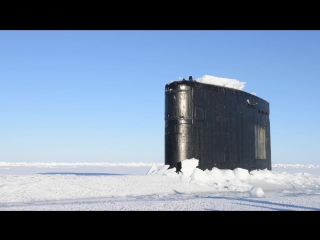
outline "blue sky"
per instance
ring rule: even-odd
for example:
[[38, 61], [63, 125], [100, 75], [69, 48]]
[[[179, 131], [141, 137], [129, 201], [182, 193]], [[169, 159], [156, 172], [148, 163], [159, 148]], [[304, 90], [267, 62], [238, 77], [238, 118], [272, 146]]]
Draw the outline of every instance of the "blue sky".
[[304, 164], [320, 164], [320, 106], [320, 31], [256, 31], [236, 31], [232, 30], [218, 31], [180, 31], [176, 30], [164, 31], [132, 31], [114, 30], [87, 31], [65, 30], [58, 31], [48, 30], [25, 30], [13, 31], [1, 30], [0, 35], [0, 135], [0, 162], [164, 162], [164, 93], [165, 84], [183, 77], [192, 76], [198, 78], [204, 75], [236, 79], [247, 83], [242, 91], [253, 92], [270, 103], [271, 143], [271, 153], [272, 164], [281, 163]]

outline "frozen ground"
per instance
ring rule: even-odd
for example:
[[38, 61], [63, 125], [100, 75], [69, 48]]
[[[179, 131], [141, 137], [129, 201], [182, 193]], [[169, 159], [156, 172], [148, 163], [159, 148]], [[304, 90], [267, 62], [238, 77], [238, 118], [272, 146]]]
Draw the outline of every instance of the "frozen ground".
[[115, 163], [10, 163], [0, 162], [0, 211], [126, 211], [265, 211], [320, 211], [320, 165], [287, 165], [279, 164], [273, 165], [272, 171], [264, 170], [257, 170], [249, 172], [245, 169], [225, 170], [216, 169], [203, 171], [197, 168], [198, 159], [190, 159], [183, 162], [182, 173], [177, 174], [162, 164], [132, 163], [119, 164]]

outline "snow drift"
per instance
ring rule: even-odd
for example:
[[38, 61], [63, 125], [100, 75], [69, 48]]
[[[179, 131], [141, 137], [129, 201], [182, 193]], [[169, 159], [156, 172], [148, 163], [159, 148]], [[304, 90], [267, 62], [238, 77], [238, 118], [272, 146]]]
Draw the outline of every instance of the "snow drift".
[[209, 75], [203, 75], [205, 76], [195, 79], [195, 81], [202, 83], [214, 85], [231, 88], [239, 90], [242, 90], [244, 87], [246, 83], [247, 82], [242, 82], [238, 80], [234, 79], [225, 78], [217, 77]]

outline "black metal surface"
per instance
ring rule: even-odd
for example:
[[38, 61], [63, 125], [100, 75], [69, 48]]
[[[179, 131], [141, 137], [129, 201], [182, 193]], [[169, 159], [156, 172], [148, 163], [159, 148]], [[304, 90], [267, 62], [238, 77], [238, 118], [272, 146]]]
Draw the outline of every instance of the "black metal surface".
[[189, 81], [183, 80], [170, 83], [165, 86], [165, 164], [170, 166], [170, 168], [176, 167], [178, 172], [182, 160], [194, 158], [199, 160], [199, 168], [203, 170], [215, 167], [222, 169], [227, 169], [244, 168], [250, 171], [256, 169], [266, 169], [271, 170], [271, 152], [269, 111], [269, 103], [258, 97], [240, 90], [201, 83], [194, 81], [189, 76]]

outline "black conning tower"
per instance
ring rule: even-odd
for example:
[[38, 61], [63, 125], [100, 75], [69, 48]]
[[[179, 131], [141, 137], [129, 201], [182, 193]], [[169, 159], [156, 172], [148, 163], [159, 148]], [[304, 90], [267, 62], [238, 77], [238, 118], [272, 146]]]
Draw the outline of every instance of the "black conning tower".
[[229, 169], [242, 168], [250, 170], [259, 169], [266, 169], [271, 170], [271, 157], [270, 124], [269, 117], [270, 111], [268, 102], [256, 96], [243, 91], [209, 84], [200, 83], [189, 77], [189, 81], [185, 80], [172, 82], [165, 86], [165, 164], [171, 168], [175, 167], [179, 170], [182, 160], [194, 158], [199, 160], [199, 168], [203, 170], [215, 167], [222, 169]]

